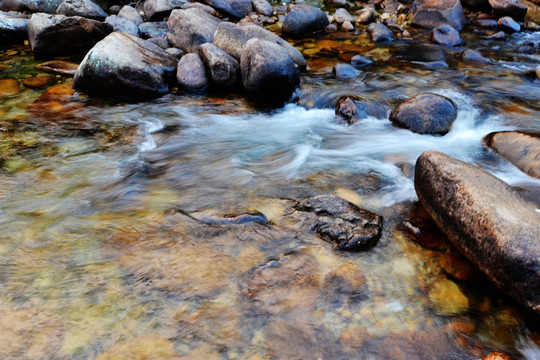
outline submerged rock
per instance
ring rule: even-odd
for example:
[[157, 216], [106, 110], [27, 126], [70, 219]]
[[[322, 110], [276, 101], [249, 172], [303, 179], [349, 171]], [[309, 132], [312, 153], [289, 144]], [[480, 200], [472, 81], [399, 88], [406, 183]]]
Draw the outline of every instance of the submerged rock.
[[310, 5], [296, 5], [290, 9], [290, 11], [286, 16], [283, 22], [282, 28], [282, 32], [289, 35], [300, 38], [314, 33], [324, 31], [329, 24], [328, 17], [322, 10]]
[[306, 69], [306, 63], [304, 57], [296, 48], [286, 41], [275, 34], [257, 25], [246, 25], [242, 26], [228, 22], [221, 22], [218, 26], [215, 32], [213, 42], [214, 44], [225, 51], [239, 61], [245, 44], [252, 38], [257, 38], [271, 42], [282, 46], [300, 69]]
[[528, 8], [524, 5], [515, 0], [489, 0], [489, 4], [491, 5], [494, 15], [498, 17], [508, 16], [512, 18], [517, 21], [523, 21], [528, 10]]
[[536, 178], [540, 178], [540, 132], [535, 132], [502, 131], [504, 132], [496, 132], [488, 134], [484, 139], [485, 144], [497, 152], [524, 172]]
[[98, 5], [90, 0], [64, 0], [57, 9], [55, 13], [67, 16], [79, 16], [92, 19], [99, 20], [103, 20], [107, 17], [107, 13]]
[[81, 63], [74, 78], [73, 86], [76, 90], [94, 94], [121, 97], [157, 97], [169, 92], [169, 83], [174, 76], [176, 69], [176, 59], [156, 45], [131, 35], [114, 32], [97, 44], [90, 50]]
[[493, 61], [492, 60], [483, 56], [479, 51], [471, 49], [466, 49], [462, 54], [462, 58], [465, 62], [474, 63], [490, 63]]
[[373, 63], [373, 60], [370, 59], [361, 55], [356, 55], [351, 58], [351, 65], [355, 67], [356, 68], [367, 66]]
[[463, 294], [455, 282], [444, 278], [440, 278], [433, 283], [429, 291], [428, 296], [436, 311], [444, 315], [456, 315], [464, 312], [468, 310], [469, 304], [468, 298]]
[[504, 31], [500, 31], [486, 37], [486, 39], [491, 40], [499, 41], [503, 41], [507, 39], [507, 36], [505, 32]]
[[286, 98], [290, 95], [299, 82], [299, 72], [287, 51], [281, 46], [268, 41], [257, 39], [251, 39], [245, 44], [240, 61], [240, 65], [243, 85], [248, 91], [263, 94], [268, 97], [275, 98]]
[[444, 24], [448, 24], [458, 30], [461, 30], [467, 22], [465, 16], [462, 5], [459, 0], [424, 0], [419, 4], [412, 20], [412, 24], [424, 28], [434, 28]]
[[362, 73], [353, 66], [348, 64], [335, 64], [332, 70], [333, 75], [338, 79], [344, 79], [353, 78], [361, 74]]
[[426, 93], [417, 95], [410, 99], [400, 104], [394, 109], [390, 115], [390, 121], [400, 126], [421, 134], [439, 134], [443, 135], [448, 132], [457, 116], [457, 110], [454, 103], [449, 99], [443, 96], [435, 94]]
[[23, 84], [25, 86], [31, 88], [39, 88], [52, 85], [58, 81], [58, 78], [55, 76], [43, 76], [37, 75], [39, 76], [34, 76], [24, 79]]
[[508, 185], [486, 172], [470, 164], [462, 162], [442, 153], [434, 151], [426, 151], [417, 160], [415, 174], [415, 189], [421, 202], [441, 230], [468, 259], [474, 264], [502, 291], [515, 299], [530, 310], [540, 314], [540, 241], [540, 213], [533, 204], [523, 199]]
[[36, 68], [44, 71], [56, 74], [68, 76], [74, 76], [78, 68], [78, 64], [70, 62], [63, 61], [57, 60], [53, 60], [37, 65]]
[[204, 92], [208, 86], [208, 79], [204, 65], [198, 54], [190, 53], [183, 56], [180, 60], [178, 64], [176, 76], [178, 84], [181, 89], [191, 93], [197, 93]]
[[431, 35], [431, 40], [436, 43], [442, 45], [451, 47], [461, 45], [462, 41], [459, 32], [454, 28], [448, 24], [444, 24], [437, 27], [432, 30]]
[[221, 49], [213, 44], [209, 43], [206, 43], [200, 46], [199, 51], [201, 57], [205, 64], [213, 84], [217, 85], [218, 87], [227, 88], [233, 87], [238, 81], [239, 77], [240, 67], [238, 61]]
[[366, 28], [369, 34], [372, 41], [378, 43], [383, 43], [390, 42], [394, 39], [394, 35], [392, 31], [386, 26], [382, 24], [378, 23], [372, 23]]
[[381, 235], [382, 229], [382, 217], [367, 210], [361, 209], [355, 205], [345, 200], [335, 196], [327, 196], [323, 195], [307, 199], [301, 201], [295, 206], [295, 210], [314, 214], [316, 217], [312, 225], [311, 230], [316, 232], [323, 240], [333, 243], [336, 250], [355, 251], [361, 251], [370, 249], [377, 243]]
[[353, 99], [350, 97], [343, 97], [338, 100], [335, 111], [336, 115], [343, 119], [347, 124], [351, 125], [364, 118], [371, 116], [378, 118], [383, 118], [386, 114], [385, 110], [380, 105], [365, 99]]
[[21, 42], [28, 38], [27, 28], [29, 20], [25, 18], [14, 17], [6, 13], [0, 12], [0, 43], [5, 44]]
[[0, 82], [0, 99], [14, 96], [21, 92], [21, 88], [18, 81], [14, 79], [1, 79]]
[[31, 16], [28, 26], [28, 31], [30, 46], [33, 52], [37, 55], [44, 55], [48, 56], [64, 54], [83, 53], [87, 51], [99, 41], [112, 32], [113, 29], [111, 25], [101, 22], [76, 16], [72, 17], [67, 17], [63, 15], [51, 15], [38, 13]]
[[201, 10], [194, 8], [184, 10], [174, 10], [169, 18], [167, 22], [168, 31], [167, 38], [170, 44], [181, 49], [186, 52], [197, 52], [200, 45], [208, 42], [211, 43], [220, 21], [219, 19]]

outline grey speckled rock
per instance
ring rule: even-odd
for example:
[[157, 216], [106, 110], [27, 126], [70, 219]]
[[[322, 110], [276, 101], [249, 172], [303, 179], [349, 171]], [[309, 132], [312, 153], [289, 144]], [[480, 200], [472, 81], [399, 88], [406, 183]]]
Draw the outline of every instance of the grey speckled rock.
[[267, 16], [272, 16], [273, 12], [273, 9], [270, 3], [266, 0], [252, 0], [252, 5], [255, 11], [259, 14]]
[[394, 109], [390, 115], [390, 119], [393, 123], [417, 133], [424, 134], [446, 134], [450, 129], [457, 116], [457, 110], [453, 102], [449, 99], [443, 96], [435, 94], [426, 93], [417, 95], [406, 101], [401, 103]]
[[110, 24], [113, 28], [114, 31], [133, 35], [139, 37], [139, 30], [137, 25], [133, 22], [125, 18], [115, 15], [111, 15], [105, 19], [105, 23]]
[[76, 16], [74, 17], [68, 17], [61, 15], [50, 15], [42, 13], [32, 14], [28, 26], [28, 31], [30, 46], [33, 52], [37, 55], [50, 55], [69, 54], [87, 51], [99, 41], [112, 32], [113, 29], [111, 25], [105, 23]]
[[273, 98], [287, 98], [292, 92], [299, 82], [299, 72], [293, 61], [287, 52], [282, 46], [266, 41], [258, 39], [251, 39], [245, 45], [241, 57], [240, 63], [242, 79], [245, 88], [250, 92], [262, 94], [266, 97]]
[[167, 38], [170, 44], [187, 52], [197, 52], [200, 45], [207, 42], [212, 42], [216, 30], [220, 22], [219, 19], [201, 10], [194, 8], [185, 10], [177, 9], [172, 12], [167, 22], [168, 31]]
[[448, 24], [458, 30], [461, 30], [467, 22], [462, 5], [461, 5], [460, 0], [424, 0], [420, 2], [412, 20], [412, 25], [431, 29], [444, 24]]
[[204, 92], [207, 88], [209, 82], [203, 62], [198, 54], [190, 53], [181, 58], [178, 64], [176, 77], [180, 89], [190, 93], [197, 93]]
[[146, 0], [144, 4], [144, 11], [146, 18], [150, 21], [161, 20], [170, 14], [172, 10], [181, 8], [187, 1], [181, 0]]
[[328, 17], [322, 10], [310, 5], [296, 5], [290, 9], [290, 11], [286, 16], [283, 22], [282, 29], [283, 33], [291, 36], [300, 38], [314, 33], [324, 31], [329, 24]]
[[0, 12], [0, 43], [5, 44], [21, 42], [28, 38], [27, 28], [29, 20], [25, 18], [14, 17], [6, 13]]
[[167, 53], [156, 45], [131, 35], [114, 32], [94, 46], [87, 54], [79, 66], [74, 78], [73, 87], [77, 90], [100, 96], [129, 97], [143, 98], [160, 96], [170, 91], [169, 84], [174, 77], [177, 62], [175, 57]]
[[372, 41], [378, 43], [384, 43], [391, 42], [394, 38], [394, 34], [389, 28], [382, 24], [378, 23], [372, 23], [366, 27]]
[[534, 205], [520, 197], [511, 187], [483, 170], [436, 151], [427, 151], [420, 156], [416, 163], [415, 176], [415, 189], [422, 204], [439, 228], [466, 257], [474, 264], [502, 291], [540, 316], [540, 214]]
[[68, 16], [79, 16], [91, 19], [100, 20], [104, 20], [107, 16], [107, 14], [101, 7], [90, 0], [64, 0], [59, 6], [56, 11], [57, 14]]
[[54, 14], [56, 10], [63, 0], [2, 0], [0, 3], [0, 11], [20, 11], [41, 12], [45, 13]]
[[259, 26], [250, 24], [242, 26], [228, 22], [222, 22], [219, 25], [214, 35], [213, 43], [225, 51], [239, 61], [244, 46], [247, 41], [253, 38], [257, 38], [271, 42], [282, 46], [300, 69], [306, 69], [306, 63], [302, 54], [296, 48], [286, 41], [275, 34]]
[[143, 23], [138, 26], [140, 34], [142, 38], [151, 38], [160, 37], [165, 38], [167, 34], [167, 22], [161, 21], [159, 22], [147, 22]]
[[213, 44], [209, 43], [205, 43], [199, 47], [199, 53], [209, 73], [212, 83], [221, 88], [229, 88], [234, 86], [238, 82], [240, 69], [238, 61], [221, 49]]
[[144, 22], [144, 20], [138, 10], [131, 6], [125, 5], [127, 6], [122, 7], [122, 8], [117, 15], [120, 17], [124, 18], [131, 21], [137, 25], [138, 26]]

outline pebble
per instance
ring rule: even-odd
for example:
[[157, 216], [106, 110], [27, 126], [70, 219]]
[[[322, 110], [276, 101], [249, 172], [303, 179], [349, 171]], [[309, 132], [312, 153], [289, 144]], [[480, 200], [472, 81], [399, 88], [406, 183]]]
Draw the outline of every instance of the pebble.
[[342, 24], [341, 29], [344, 31], [352, 31], [354, 30], [354, 26], [350, 21], [346, 21]]

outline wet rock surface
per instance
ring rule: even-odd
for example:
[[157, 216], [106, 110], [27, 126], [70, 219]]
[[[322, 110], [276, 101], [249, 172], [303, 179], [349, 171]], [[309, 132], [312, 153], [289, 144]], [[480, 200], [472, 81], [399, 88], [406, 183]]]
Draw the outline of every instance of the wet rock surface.
[[492, 60], [487, 58], [482, 55], [479, 51], [471, 49], [468, 49], [462, 53], [462, 58], [465, 62], [472, 63], [488, 63], [492, 62]]
[[329, 24], [326, 14], [319, 9], [310, 5], [297, 5], [292, 7], [283, 22], [282, 29], [283, 33], [291, 36], [300, 38], [314, 33], [323, 31]]
[[441, 25], [448, 24], [460, 31], [465, 25], [467, 21], [460, 1], [454, 0], [445, 0], [441, 1], [433, 0], [425, 0], [418, 5], [418, 9], [414, 15], [412, 20], [412, 24], [420, 27], [429, 28], [434, 28]]
[[459, 33], [456, 29], [449, 25], [445, 24], [439, 26], [432, 30], [431, 36], [431, 40], [435, 43], [446, 46], [451, 46], [449, 47], [457, 46], [461, 45], [462, 41]]
[[505, 183], [477, 167], [460, 161], [439, 152], [429, 151], [422, 154], [417, 161], [415, 173], [415, 188], [420, 200], [439, 227], [462, 253], [474, 264], [502, 291], [515, 299], [530, 310], [538, 314], [540, 310], [540, 300], [539, 296], [540, 282], [539, 263], [540, 246], [537, 240], [540, 233], [540, 215], [533, 204], [524, 200]]
[[114, 32], [90, 50], [81, 63], [75, 75], [73, 86], [77, 90], [100, 95], [126, 97], [150, 97], [159, 96], [169, 92], [169, 83], [174, 76], [176, 69], [176, 59], [156, 45], [131, 35]]
[[336, 115], [346, 122], [348, 125], [352, 125], [362, 119], [372, 116], [376, 118], [380, 118], [386, 116], [386, 111], [381, 105], [369, 100], [356, 97], [355, 98], [347, 97], [342, 97], [337, 102], [335, 110]]
[[343, 199], [333, 196], [319, 196], [312, 198], [300, 201], [295, 207], [301, 217], [303, 213], [312, 214], [316, 216], [311, 226], [311, 230], [316, 232], [320, 237], [326, 241], [333, 243], [336, 250], [357, 251], [367, 250], [373, 247], [380, 238], [382, 229], [382, 217], [369, 211], [359, 208], [353, 204]]
[[523, 171], [533, 177], [540, 178], [540, 132], [515, 132], [509, 131], [507, 132], [497, 132], [489, 134], [484, 138], [485, 144], [494, 150]]
[[52, 60], [54, 61], [49, 61], [40, 64], [35, 67], [43, 71], [66, 76], [74, 76], [78, 68], [78, 64], [59, 60]]
[[61, 15], [50, 15], [39, 13], [31, 16], [28, 26], [28, 31], [30, 46], [33, 52], [37, 55], [47, 56], [86, 52], [106, 36], [113, 30], [111, 25], [105, 23], [76, 16], [72, 17], [68, 17]]
[[450, 129], [457, 116], [457, 110], [454, 103], [449, 99], [440, 95], [434, 94], [420, 94], [400, 104], [394, 109], [390, 115], [390, 120], [399, 126], [404, 127], [420, 134], [446, 134]]

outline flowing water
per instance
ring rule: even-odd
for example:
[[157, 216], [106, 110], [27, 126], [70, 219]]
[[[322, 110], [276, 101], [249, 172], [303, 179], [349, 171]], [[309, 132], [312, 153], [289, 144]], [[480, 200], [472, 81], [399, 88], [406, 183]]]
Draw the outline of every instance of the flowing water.
[[[310, 68], [290, 103], [269, 109], [258, 106], [238, 95], [194, 97], [172, 94], [156, 100], [134, 103], [91, 99], [71, 92], [71, 79], [54, 75], [49, 90], [23, 87], [25, 78], [43, 74], [34, 67], [38, 62], [24, 47], [11, 47], [0, 52], [0, 80], [15, 79], [16, 89], [0, 100], [0, 225], [0, 358], [16, 359], [113, 358], [260, 359], [474, 359], [499, 350], [520, 359], [540, 359], [540, 331], [535, 320], [495, 289], [439, 234], [417, 203], [412, 177], [415, 160], [424, 150], [435, 149], [483, 167], [538, 202], [539, 183], [482, 146], [482, 137], [493, 131], [512, 129], [540, 129], [540, 82], [522, 75], [540, 62], [540, 56], [521, 54], [514, 50], [523, 43], [540, 43], [540, 33], [517, 34], [504, 44], [482, 41], [483, 34], [471, 32], [465, 39], [496, 61], [481, 67], [460, 62], [458, 50], [443, 50], [449, 67], [433, 70], [405, 58], [413, 45], [404, 40], [379, 48], [360, 36], [325, 35], [297, 43], [306, 56]], [[383, 236], [375, 249], [360, 253], [340, 253], [311, 233], [295, 229], [286, 215], [292, 201], [323, 194], [335, 194], [384, 216]], [[458, 105], [458, 118], [446, 136], [420, 135], [392, 126], [387, 115], [398, 102], [425, 91], [446, 95]], [[369, 116], [347, 127], [336, 118], [333, 107], [339, 97], [346, 95], [364, 99], [380, 110], [381, 116]], [[360, 52], [378, 61], [353, 80], [337, 80], [331, 76], [332, 65]], [[264, 213], [269, 223], [231, 224], [230, 215]], [[424, 235], [415, 237], [408, 229], [419, 227]], [[194, 219], [215, 219], [212, 224]]]

